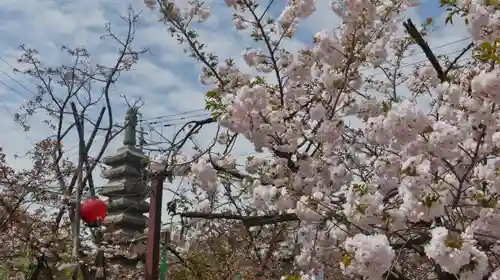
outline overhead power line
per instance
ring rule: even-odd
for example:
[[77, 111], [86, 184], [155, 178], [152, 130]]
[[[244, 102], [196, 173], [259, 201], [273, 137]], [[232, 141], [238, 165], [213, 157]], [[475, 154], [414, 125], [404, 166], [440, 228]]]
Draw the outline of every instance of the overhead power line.
[[190, 110], [176, 113], [159, 116], [156, 117], [146, 118], [138, 121], [141, 122], [152, 123], [152, 121], [156, 120], [160, 120], [172, 117], [184, 115], [192, 113], [201, 112], [206, 110], [204, 109], [193, 109], [195, 110]]
[[[439, 49], [448, 46], [452, 45], [469, 40], [471, 38], [470, 36], [468, 37], [462, 38], [457, 40], [442, 44], [437, 46], [431, 47], [432, 50]], [[410, 54], [403, 57], [404, 58], [410, 57], [421, 54], [424, 54], [424, 52], [420, 50], [420, 51], [413, 53]]]
[[164, 119], [160, 121], [148, 122], [144, 123], [150, 125], [159, 124], [163, 124], [167, 122], [182, 120], [185, 120], [193, 118], [203, 117], [207, 117], [211, 115], [211, 113], [207, 112], [206, 113], [198, 114], [183, 117]]
[[[12, 80], [27, 91], [33, 93], [31, 94], [36, 95], [36, 93], [31, 90], [31, 89], [27, 87], [18, 80], [14, 78], [10, 75], [0, 68], [0, 73], [1, 73], [6, 76], [10, 79]], [[29, 98], [25, 95], [17, 91], [14, 92], [20, 95], [20, 96], [25, 98], [27, 99]]]
[[[4, 101], [0, 99], [0, 104], [4, 109], [12, 118], [13, 122], [15, 119], [15, 115], [10, 109]], [[23, 133], [25, 137], [28, 141], [34, 147], [36, 146], [34, 141], [33, 140], [28, 134], [26, 130], [21, 127], [19, 128], [23, 130]], [[1, 83], [3, 84], [4, 83], [0, 81], [0, 83]]]

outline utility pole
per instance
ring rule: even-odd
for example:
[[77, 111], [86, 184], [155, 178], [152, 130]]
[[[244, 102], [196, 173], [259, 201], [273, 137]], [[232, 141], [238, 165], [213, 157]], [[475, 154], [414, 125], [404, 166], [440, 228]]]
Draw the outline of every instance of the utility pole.
[[159, 268], [160, 248], [161, 226], [162, 194], [163, 196], [163, 183], [165, 179], [165, 172], [157, 172], [151, 180], [151, 188], [149, 212], [148, 225], [147, 259], [146, 262], [146, 280], [159, 280]]

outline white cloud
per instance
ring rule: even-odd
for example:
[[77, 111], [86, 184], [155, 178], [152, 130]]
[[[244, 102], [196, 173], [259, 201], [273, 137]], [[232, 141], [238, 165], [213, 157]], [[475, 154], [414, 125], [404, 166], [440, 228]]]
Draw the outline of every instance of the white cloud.
[[[137, 31], [135, 46], [146, 47], [151, 50], [130, 73], [122, 76], [120, 81], [114, 87], [113, 97], [116, 117], [122, 119], [126, 107], [119, 95], [124, 94], [130, 97], [141, 98], [145, 103], [142, 113], [148, 118], [204, 108], [204, 88], [198, 83], [199, 65], [184, 54], [183, 47], [167, 34], [166, 27], [157, 22], [157, 15], [143, 5], [142, 0], [88, 0], [84, 1], [34, 0], [2, 0], [0, 4], [0, 56], [14, 65], [20, 43], [40, 50], [43, 61], [51, 65], [55, 65], [67, 58], [58, 50], [61, 44], [83, 45], [89, 49], [94, 57], [94, 62], [107, 63], [115, 61], [116, 47], [100, 39], [105, 22], [111, 22], [115, 31], [123, 34], [125, 27], [118, 18], [119, 12], [125, 12], [129, 3], [138, 11], [144, 9]], [[240, 54], [245, 47], [253, 43], [251, 39], [236, 32], [231, 25], [231, 11], [225, 7], [222, 0], [213, 0], [213, 17], [205, 24], [198, 24], [201, 42], [207, 43], [207, 51], [216, 52], [221, 58], [238, 57], [237, 62], [241, 62]], [[8, 155], [24, 153], [32, 147], [29, 139], [36, 141], [51, 134], [50, 130], [43, 125], [37, 118], [31, 120], [33, 130], [26, 133], [11, 121], [12, 116], [0, 106], [0, 116], [5, 120], [1, 124], [4, 137], [0, 144]], [[318, 6], [316, 14], [304, 22], [295, 40], [285, 42], [286, 46], [296, 50], [310, 42], [313, 35], [323, 29], [332, 29], [339, 25], [339, 19], [329, 9], [329, 1], [316, 1]], [[465, 27], [459, 22], [454, 26], [439, 30], [430, 36], [429, 41], [430, 46], [438, 46], [466, 37]], [[0, 97], [13, 113], [22, 105], [23, 97], [0, 84]], [[212, 139], [215, 127], [211, 126], [204, 129], [196, 140], [206, 144]], [[7, 77], [0, 73], [0, 80], [16, 88], [21, 94], [29, 96], [33, 94], [19, 86]], [[439, 48], [438, 53], [445, 53], [465, 46], [467, 41]], [[238, 144], [235, 154], [244, 155], [252, 152], [249, 145], [242, 142]], [[286, 1], [276, 1], [275, 5], [270, 11], [277, 16]], [[405, 63], [414, 63], [424, 59], [424, 55], [415, 55], [405, 59]], [[407, 14], [416, 24], [422, 21], [416, 11]], [[10, 158], [16, 167], [26, 166], [26, 161]], [[13, 70], [0, 60], [0, 68], [9, 73]], [[34, 86], [19, 76], [15, 76], [18, 80], [34, 90]], [[111, 146], [109, 152], [115, 151], [121, 141], [116, 140]]]

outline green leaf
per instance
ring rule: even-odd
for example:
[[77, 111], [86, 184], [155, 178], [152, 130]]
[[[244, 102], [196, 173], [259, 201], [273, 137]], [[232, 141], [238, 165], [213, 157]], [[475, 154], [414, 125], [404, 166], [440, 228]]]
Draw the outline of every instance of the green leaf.
[[453, 16], [454, 15], [450, 14], [446, 17], [445, 22], [445, 24], [452, 24], [453, 26]]
[[209, 91], [206, 93], [206, 97], [211, 98], [216, 98], [220, 95], [216, 92], [214, 91]]
[[345, 267], [351, 266], [350, 265], [352, 261], [352, 257], [351, 257], [348, 255], [344, 255], [343, 258], [343, 263]]
[[484, 42], [480, 44], [480, 48], [487, 51], [490, 51], [494, 49], [494, 47], [491, 43], [486, 41], [487, 42]]
[[265, 79], [262, 77], [258, 76], [256, 77], [255, 77], [251, 84], [252, 86], [255, 85], [262, 85], [266, 83]]

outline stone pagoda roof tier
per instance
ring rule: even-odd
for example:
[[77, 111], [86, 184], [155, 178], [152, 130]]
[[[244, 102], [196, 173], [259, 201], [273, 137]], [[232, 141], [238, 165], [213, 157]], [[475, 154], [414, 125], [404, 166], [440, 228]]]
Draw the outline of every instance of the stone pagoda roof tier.
[[110, 199], [108, 201], [108, 212], [112, 214], [116, 211], [122, 213], [120, 212], [139, 213], [147, 213], [149, 210], [149, 203], [145, 201], [137, 201], [136, 199], [132, 199], [125, 197], [118, 197], [120, 198]]
[[120, 165], [122, 166], [118, 166], [111, 168], [107, 169], [102, 172], [102, 176], [107, 179], [109, 180], [113, 180], [123, 178], [142, 178], [144, 174], [143, 173], [142, 174], [140, 169], [133, 166], [127, 165]]
[[143, 229], [147, 227], [148, 219], [145, 215], [135, 215], [131, 214], [124, 212], [126, 213], [122, 213], [115, 215], [111, 215], [107, 216], [105, 220], [103, 221], [103, 225], [108, 227], [115, 228], [119, 228], [126, 231], [128, 230], [132, 231], [136, 231], [140, 229]]
[[143, 166], [143, 165], [147, 164], [148, 157], [137, 148], [132, 146], [124, 146], [119, 148], [115, 154], [104, 157], [102, 161], [104, 164], [112, 167], [115, 166], [127, 164]]
[[147, 186], [142, 179], [128, 178], [121, 178], [123, 179], [114, 180], [109, 182], [105, 185], [97, 189], [100, 195], [112, 198], [119, 196], [128, 197], [126, 198], [131, 198], [135, 196], [136, 199], [140, 197], [148, 197], [147, 190]]

